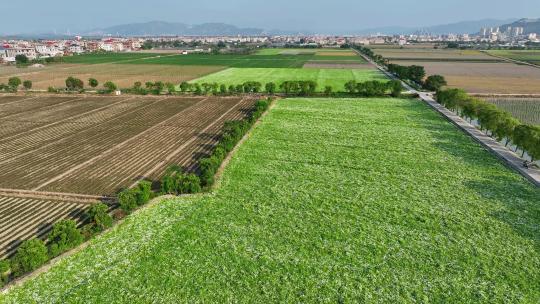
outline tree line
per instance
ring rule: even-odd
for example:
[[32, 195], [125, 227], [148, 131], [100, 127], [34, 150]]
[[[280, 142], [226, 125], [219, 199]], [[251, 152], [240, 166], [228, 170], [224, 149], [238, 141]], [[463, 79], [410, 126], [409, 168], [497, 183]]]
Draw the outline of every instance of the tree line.
[[504, 141], [506, 147], [511, 141], [516, 147], [516, 151], [522, 149], [522, 158], [527, 151], [533, 162], [540, 159], [540, 126], [523, 124], [509, 113], [488, 102], [468, 95], [464, 90], [458, 89], [439, 90], [436, 95], [437, 102], [449, 109], [470, 120], [476, 120], [480, 126], [482, 131], [499, 141]]

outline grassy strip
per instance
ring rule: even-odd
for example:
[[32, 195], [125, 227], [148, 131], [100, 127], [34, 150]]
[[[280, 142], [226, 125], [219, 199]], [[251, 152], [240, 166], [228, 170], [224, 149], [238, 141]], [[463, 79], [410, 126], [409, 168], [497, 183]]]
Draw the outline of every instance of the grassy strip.
[[540, 191], [503, 165], [481, 147], [419, 101], [392, 99], [291, 99], [279, 101], [236, 154], [225, 171], [221, 188], [210, 194], [176, 199], [142, 210], [112, 231], [93, 241], [88, 248], [60, 262], [48, 272], [3, 296], [4, 303], [48, 302], [75, 303], [193, 302], [371, 302], [400, 303], [426, 302], [449, 303], [537, 303], [540, 299], [540, 260], [538, 230], [540, 207], [537, 203]]

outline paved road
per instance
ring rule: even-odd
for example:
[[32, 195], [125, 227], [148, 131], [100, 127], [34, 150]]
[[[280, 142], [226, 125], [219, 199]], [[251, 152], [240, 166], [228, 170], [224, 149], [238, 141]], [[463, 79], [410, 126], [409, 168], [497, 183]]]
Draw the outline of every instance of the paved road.
[[[494, 139], [486, 135], [471, 124], [435, 101], [432, 93], [418, 91], [402, 81], [403, 85], [411, 94], [416, 94], [427, 104], [442, 115], [444, 117], [466, 133], [509, 166], [517, 171], [534, 184], [540, 187], [540, 169], [526, 168], [523, 165], [524, 159], [521, 158], [515, 153]], [[380, 71], [392, 79], [399, 80], [399, 79], [365, 56], [359, 53], [363, 57], [369, 62], [376, 66]]]

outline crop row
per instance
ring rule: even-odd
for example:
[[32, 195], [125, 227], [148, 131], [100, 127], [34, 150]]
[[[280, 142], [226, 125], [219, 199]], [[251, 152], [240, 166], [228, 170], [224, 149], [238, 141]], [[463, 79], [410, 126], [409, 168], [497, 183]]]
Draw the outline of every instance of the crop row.
[[8, 255], [12, 253], [22, 241], [35, 237], [42, 237], [49, 231], [53, 223], [61, 219], [77, 219], [88, 206], [88, 205], [78, 203], [46, 201], [37, 199], [8, 197], [0, 196], [0, 257]]

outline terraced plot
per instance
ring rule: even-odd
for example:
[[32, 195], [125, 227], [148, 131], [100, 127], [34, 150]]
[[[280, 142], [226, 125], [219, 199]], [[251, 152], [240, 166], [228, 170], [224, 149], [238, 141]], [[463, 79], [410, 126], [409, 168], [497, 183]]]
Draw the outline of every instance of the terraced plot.
[[79, 197], [98, 198], [104, 196], [114, 196], [119, 189], [131, 186], [141, 179], [157, 180], [170, 164], [182, 165], [188, 170], [195, 171], [197, 160], [206, 155], [219, 138], [220, 131], [225, 121], [240, 119], [249, 113], [254, 103], [250, 98], [232, 98], [137, 97], [65, 97], [61, 96], [41, 97], [23, 97], [1, 96], [0, 101], [0, 167], [0, 223], [13, 221], [13, 212], [19, 212], [29, 220], [16, 219], [25, 224], [10, 226], [0, 239], [0, 254], [9, 253], [19, 242], [32, 236], [42, 236], [56, 219], [75, 214], [72, 208], [85, 206]]

